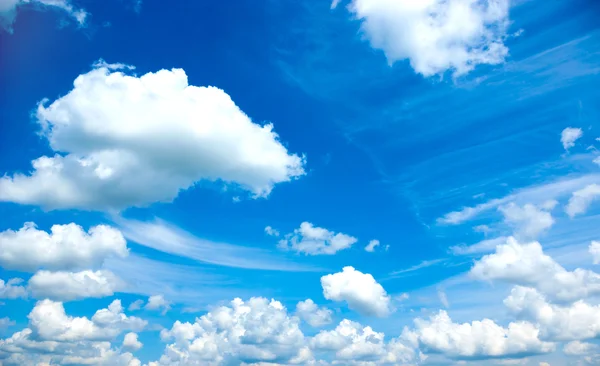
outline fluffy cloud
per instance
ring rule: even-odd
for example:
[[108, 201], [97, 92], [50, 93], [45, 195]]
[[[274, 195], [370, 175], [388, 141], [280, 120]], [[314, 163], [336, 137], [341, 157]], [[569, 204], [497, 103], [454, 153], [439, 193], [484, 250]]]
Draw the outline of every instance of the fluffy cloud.
[[390, 314], [392, 310], [390, 302], [391, 299], [382, 286], [374, 279], [372, 275], [363, 273], [354, 269], [353, 267], [348, 266], [343, 268], [342, 272], [326, 275], [321, 278], [321, 283], [323, 290], [323, 294], [326, 299], [337, 301], [344, 301], [348, 304], [349, 308], [358, 312], [364, 315], [373, 315], [379, 317], [384, 317]]
[[276, 236], [276, 237], [280, 235], [279, 231], [275, 229], [270, 226], [266, 226], [264, 230], [267, 235], [272, 236]]
[[133, 351], [137, 351], [143, 347], [143, 344], [138, 340], [138, 336], [135, 332], [130, 332], [125, 335], [122, 346], [125, 350]]
[[561, 341], [580, 340], [594, 338], [600, 335], [600, 306], [594, 306], [587, 304], [584, 300], [579, 300], [569, 305], [563, 306], [549, 303], [544, 296], [535, 289], [521, 286], [517, 286], [512, 289], [510, 296], [504, 302], [507, 307], [519, 317], [530, 319], [534, 321], [538, 324], [540, 331], [540, 337], [550, 340]]
[[575, 144], [576, 140], [577, 140], [583, 136], [583, 131], [579, 128], [567, 127], [562, 131], [561, 136], [561, 142], [565, 150], [569, 150], [570, 148], [575, 146]]
[[98, 341], [105, 341], [110, 340], [126, 330], [139, 331], [143, 329], [147, 325], [146, 321], [136, 317], [129, 317], [124, 314], [120, 300], [115, 300], [105, 309], [101, 309], [96, 312], [91, 319], [84, 317], [73, 317], [66, 314], [62, 303], [49, 300], [43, 300], [38, 302], [28, 316], [31, 330], [40, 340], [53, 341], [62, 341], [71, 342], [83, 340]]
[[571, 217], [585, 213], [594, 200], [598, 199], [600, 196], [600, 185], [596, 184], [591, 184], [583, 188], [574, 192], [568, 202], [565, 208], [566, 213]]
[[12, 26], [17, 14], [17, 8], [27, 4], [31, 4], [36, 7], [42, 9], [46, 8], [51, 9], [58, 9], [65, 12], [75, 20], [80, 26], [84, 25], [88, 15], [86, 11], [84, 10], [73, 7], [69, 0], [0, 0], [0, 27], [12, 33]]
[[349, 248], [359, 240], [343, 233], [335, 233], [324, 228], [316, 227], [312, 224], [308, 222], [303, 222], [298, 229], [294, 230], [294, 232], [286, 235], [285, 238], [279, 241], [278, 247], [283, 250], [292, 250], [298, 253], [303, 253], [309, 255], [332, 255], [342, 250]]
[[7, 230], [0, 233], [0, 266], [9, 269], [24, 271], [34, 271], [40, 268], [51, 270], [68, 270], [94, 268], [98, 268], [107, 257], [124, 257], [128, 255], [125, 239], [118, 230], [105, 225], [101, 225], [90, 228], [87, 233], [79, 226], [73, 223], [65, 225], [53, 225], [49, 233], [36, 229], [35, 223], [27, 223], [17, 231]]
[[[504, 221], [515, 230], [515, 234], [520, 238], [527, 240], [536, 238], [542, 233], [550, 228], [555, 222], [549, 211], [531, 204], [526, 204], [523, 206], [519, 206], [511, 202], [510, 204], [500, 207], [499, 210], [504, 216]], [[551, 208], [554, 206], [549, 204], [545, 208]], [[552, 201], [552, 203], [556, 203], [556, 201]]]
[[600, 242], [596, 241], [592, 241], [589, 247], [589, 252], [592, 256], [593, 260], [593, 264], [600, 264]]
[[415, 319], [415, 330], [409, 332], [411, 337], [417, 340], [421, 346], [433, 352], [438, 352], [452, 358], [505, 357], [536, 353], [546, 353], [554, 350], [554, 344], [541, 341], [538, 337], [540, 332], [533, 324], [525, 322], [510, 323], [507, 328], [502, 327], [489, 319], [460, 324], [454, 323], [445, 311], [441, 310], [438, 314], [432, 316], [427, 320], [419, 318]]
[[37, 303], [29, 315], [29, 327], [15, 333], [10, 338], [0, 339], [0, 362], [4, 365], [13, 365], [36, 364], [40, 365], [59, 364], [99, 365], [114, 366], [141, 366], [141, 362], [130, 353], [121, 353], [116, 349], [112, 348], [110, 341], [126, 330], [141, 330], [148, 324], [139, 318], [129, 317], [123, 314], [119, 299], [112, 302], [107, 309], [98, 310], [91, 320], [85, 317], [73, 317], [66, 314], [62, 303], [45, 300]]
[[323, 326], [332, 322], [332, 311], [324, 307], [319, 308], [311, 299], [306, 299], [308, 300], [298, 302], [296, 306], [296, 315], [298, 316], [309, 324], [314, 327], [319, 327]]
[[170, 330], [164, 330], [160, 336], [165, 340], [175, 340], [167, 346], [164, 354], [156, 365], [178, 365], [182, 364], [199, 365], [210, 365], [270, 362], [275, 363], [290, 363], [294, 360], [299, 361], [298, 355], [306, 355], [304, 348], [304, 336], [298, 325], [300, 319], [288, 316], [287, 310], [279, 302], [262, 298], [252, 298], [246, 302], [239, 299], [233, 300], [229, 306], [221, 306], [196, 319], [195, 323], [183, 323], [176, 321]]
[[274, 131], [272, 124], [258, 125], [242, 112], [225, 92], [215, 87], [198, 87], [190, 85], [183, 69], [162, 70], [137, 77], [125, 74], [123, 65], [109, 65], [99, 62], [92, 71], [77, 77], [73, 90], [50, 104], [45, 101], [39, 104], [37, 115], [42, 134], [56, 153], [54, 156], [42, 156], [32, 162], [34, 171], [27, 175], [17, 174], [0, 178], [0, 201], [39, 205], [49, 209], [75, 208], [97, 210], [120, 210], [133, 206], [146, 206], [154, 202], [169, 202], [176, 198], [180, 191], [190, 188], [199, 180], [220, 181], [240, 187], [257, 197], [266, 197], [276, 184], [289, 181], [304, 174], [304, 158], [289, 153]]
[[371, 240], [368, 244], [364, 249], [368, 252], [374, 252], [376, 247], [377, 247], [380, 245], [380, 241], [378, 240]]
[[19, 278], [13, 278], [6, 281], [0, 279], [0, 299], [12, 299], [23, 298], [27, 297], [27, 292], [26, 288], [19, 285], [25, 281]]
[[2, 317], [4, 318], [0, 318], [0, 331], [2, 331], [7, 327], [15, 325], [16, 323], [9, 318], [7, 317]]
[[[390, 1], [386, 0], [351, 0], [348, 8], [362, 23], [362, 30], [373, 48], [382, 49], [390, 63], [407, 59], [415, 71], [426, 76], [443, 73], [451, 69], [455, 76], [467, 73], [479, 64], [501, 64], [508, 53], [508, 48], [503, 44], [509, 22], [508, 14], [509, 0], [425, 0], [421, 1], [405, 0]], [[332, 7], [336, 6], [339, 0], [334, 0]]]
[[563, 351], [566, 355], [577, 356], [584, 355], [589, 353], [597, 349], [596, 345], [589, 343], [577, 341], [572, 341], [564, 346]]
[[568, 271], [543, 252], [541, 245], [537, 242], [521, 245], [513, 238], [509, 238], [506, 244], [498, 246], [495, 253], [485, 256], [474, 265], [470, 272], [473, 277], [480, 280], [498, 280], [519, 285], [535, 287], [545, 294], [558, 301], [574, 301], [595, 294], [600, 294], [600, 275], [588, 270], [578, 268], [573, 271]]
[[333, 331], [322, 331], [316, 335], [311, 340], [311, 348], [318, 350], [334, 351], [338, 360], [366, 361], [380, 359], [384, 354], [386, 349], [384, 341], [384, 334], [373, 331], [370, 327], [363, 327], [358, 323], [344, 319]]
[[140, 310], [142, 307], [144, 303], [144, 301], [140, 299], [138, 299], [130, 304], [128, 308], [129, 312], [130, 311]]
[[149, 310], [161, 310], [162, 308], [163, 316], [170, 308], [170, 302], [164, 299], [163, 295], [152, 295], [154, 296], [150, 296], [146, 305], [145, 308]]
[[99, 298], [113, 295], [117, 291], [123, 287], [123, 283], [112, 272], [105, 270], [91, 271], [87, 270], [79, 272], [69, 272], [61, 271], [57, 272], [41, 271], [34, 274], [29, 280], [28, 287], [33, 297], [40, 299], [46, 298], [61, 301], [67, 301], [78, 300], [86, 298]]

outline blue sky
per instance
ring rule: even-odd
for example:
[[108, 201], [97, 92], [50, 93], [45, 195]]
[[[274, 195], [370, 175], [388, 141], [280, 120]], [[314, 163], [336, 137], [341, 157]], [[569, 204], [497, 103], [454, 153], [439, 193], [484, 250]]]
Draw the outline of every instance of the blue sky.
[[525, 0], [399, 0], [285, 1], [265, 0], [160, 2], [152, 0], [0, 0], [0, 255], [0, 365], [434, 365], [465, 364], [580, 365], [600, 363], [600, 275], [593, 271], [600, 260], [600, 90], [600, 5], [590, 0], [557, 1]]

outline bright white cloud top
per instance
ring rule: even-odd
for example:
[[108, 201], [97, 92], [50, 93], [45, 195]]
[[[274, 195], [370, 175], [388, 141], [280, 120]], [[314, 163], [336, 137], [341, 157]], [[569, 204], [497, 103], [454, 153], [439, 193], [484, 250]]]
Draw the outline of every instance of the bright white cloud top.
[[382, 317], [386, 317], [392, 312], [391, 303], [391, 298], [380, 284], [374, 279], [372, 275], [363, 273], [349, 266], [343, 268], [342, 272], [326, 275], [321, 278], [321, 284], [323, 288], [323, 294], [326, 299], [337, 301], [343, 301], [347, 303], [349, 308], [358, 312], [364, 315]]
[[242, 112], [225, 92], [215, 87], [197, 87], [189, 84], [185, 71], [181, 69], [163, 70], [138, 76], [125, 74], [122, 65], [109, 65], [99, 62], [91, 72], [78, 76], [70, 92], [49, 104], [46, 100], [39, 105], [37, 116], [43, 135], [57, 154], [38, 158], [32, 162], [34, 170], [28, 175], [17, 174], [0, 178], [0, 200], [41, 206], [48, 209], [122, 210], [132, 206], [146, 206], [155, 202], [172, 202], [182, 190], [186, 190], [199, 181], [221, 181], [241, 188], [255, 197], [267, 197], [276, 184], [289, 181], [304, 175], [304, 158], [289, 153], [274, 131], [272, 124], [258, 125]]
[[49, 299], [59, 301], [70, 301], [88, 298], [99, 298], [111, 296], [117, 291], [125, 287], [124, 283], [110, 271], [104, 270], [93, 271], [87, 270], [79, 272], [69, 272], [61, 271], [57, 272], [41, 271], [34, 274], [30, 279], [28, 283], [28, 288], [34, 298], [41, 299]]
[[[383, 51], [390, 63], [407, 59], [415, 71], [425, 76], [430, 76], [451, 71], [457, 77], [474, 69], [477, 65], [484, 64], [492, 65], [503, 63], [508, 53], [508, 48], [503, 44], [509, 22], [509, 0], [425, 0], [421, 1], [403, 0], [392, 1], [386, 0], [351, 0], [347, 9], [362, 22], [362, 30], [372, 46]], [[334, 0], [333, 7], [345, 1]]]
[[561, 142], [563, 146], [564, 149], [568, 151], [571, 148], [575, 146], [575, 142], [583, 136], [583, 132], [581, 128], [567, 127], [562, 131], [561, 136]]
[[35, 223], [26, 223], [22, 228], [16, 231], [10, 230], [0, 232], [0, 265], [8, 269], [32, 272], [40, 268], [51, 270], [67, 270], [96, 268], [100, 267], [106, 258], [115, 257], [126, 257], [128, 253], [125, 239], [120, 231], [109, 226], [101, 225], [91, 227], [87, 232], [80, 226], [73, 223], [65, 225], [53, 225], [49, 232], [37, 229]]
[[338, 233], [319, 227], [315, 227], [311, 222], [303, 222], [298, 229], [295, 229], [293, 233], [287, 234], [284, 239], [281, 239], [278, 244], [278, 247], [283, 250], [289, 250], [308, 255], [332, 255], [338, 252], [349, 248], [359, 240], [349, 235], [342, 233]]

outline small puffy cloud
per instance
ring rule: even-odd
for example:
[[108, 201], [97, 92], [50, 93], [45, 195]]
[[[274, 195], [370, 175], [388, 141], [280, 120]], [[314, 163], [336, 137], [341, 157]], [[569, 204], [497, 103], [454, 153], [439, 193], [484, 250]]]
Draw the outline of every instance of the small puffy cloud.
[[0, 279], [0, 299], [12, 299], [23, 298], [27, 297], [27, 289], [23, 286], [19, 285], [25, 281], [19, 278], [12, 278], [5, 282], [4, 280]]
[[122, 281], [111, 272], [106, 270], [73, 272], [60, 271], [58, 272], [51, 272], [42, 270], [34, 274], [29, 280], [28, 287], [33, 297], [40, 299], [46, 298], [61, 301], [67, 301], [78, 300], [88, 298], [99, 298], [113, 295], [117, 291], [124, 286]]
[[573, 341], [568, 343], [564, 346], [563, 351], [566, 355], [575, 356], [579, 356], [583, 355], [588, 354], [596, 350], [598, 346], [594, 344], [578, 341]]
[[166, 300], [165, 300], [163, 295], [154, 295], [149, 297], [147, 304], [145, 305], [145, 309], [152, 310], [162, 310], [162, 311], [164, 315], [170, 308], [170, 302]]
[[312, 224], [308, 222], [303, 222], [298, 229], [295, 229], [293, 233], [287, 234], [284, 239], [279, 241], [278, 247], [283, 250], [290, 250], [308, 255], [331, 255], [335, 254], [339, 251], [349, 248], [359, 240], [354, 237], [341, 233], [335, 233], [324, 228], [316, 227]]
[[49, 104], [45, 101], [39, 104], [37, 118], [43, 136], [55, 152], [54, 156], [42, 156], [32, 161], [33, 171], [28, 174], [6, 175], [0, 179], [0, 200], [41, 206], [47, 209], [79, 209], [119, 211], [132, 206], [141, 207], [157, 202], [171, 202], [184, 190], [191, 188], [199, 181], [217, 181], [237, 187], [257, 197], [267, 197], [276, 184], [290, 181], [305, 174], [303, 157], [289, 153], [270, 124], [258, 125], [241, 111], [225, 92], [215, 87], [200, 87], [189, 85], [186, 73], [183, 69], [162, 70], [140, 76], [128, 75], [123, 65], [110, 65], [99, 61], [90, 72], [77, 76], [72, 90]]
[[600, 166], [600, 156], [596, 157], [593, 161], [593, 163], [594, 163], [599, 166]]
[[239, 299], [233, 300], [229, 306], [221, 306], [200, 317], [193, 323], [176, 321], [170, 329], [161, 331], [161, 338], [166, 341], [173, 340], [165, 349], [165, 353], [155, 365], [195, 364], [200, 365], [240, 364], [273, 363], [279, 364], [302, 363], [309, 360], [302, 360], [310, 357], [310, 353], [306, 353], [304, 336], [299, 327], [299, 319], [288, 315], [287, 310], [280, 302], [263, 298], [252, 298], [246, 302]]
[[140, 299], [136, 300], [129, 305], [128, 310], [131, 311], [140, 310], [142, 307], [144, 303], [144, 301]]
[[36, 228], [35, 223], [26, 223], [19, 231], [7, 230], [0, 233], [0, 266], [9, 269], [32, 272], [40, 268], [51, 270], [69, 270], [95, 268], [100, 267], [105, 259], [111, 257], [124, 257], [128, 255], [128, 251], [124, 237], [118, 230], [104, 225], [93, 226], [86, 234], [82, 227], [73, 223], [65, 225], [53, 225], [49, 233]]
[[[423, 1], [403, 0], [390, 1], [386, 0], [351, 0], [348, 9], [358, 19], [362, 22], [362, 30], [372, 47], [383, 51], [390, 64], [402, 60], [408, 60], [415, 71], [425, 76], [430, 76], [451, 71], [457, 76], [467, 73], [480, 64], [501, 64], [509, 52], [504, 43], [509, 22], [509, 0], [427, 0]], [[340, 0], [334, 0], [332, 7], [336, 6]]]
[[368, 244], [364, 249], [368, 252], [374, 252], [376, 247], [380, 246], [380, 241], [378, 240], [371, 240]]
[[345, 301], [350, 309], [354, 310], [364, 315], [382, 317], [388, 316], [392, 312], [391, 303], [391, 299], [382, 286], [375, 280], [371, 274], [365, 274], [354, 269], [353, 267], [348, 266], [343, 268], [342, 272], [326, 275], [321, 278], [321, 283], [323, 290], [323, 294], [326, 299], [334, 301]]
[[138, 336], [137, 334], [133, 332], [128, 332], [124, 337], [124, 339], [122, 345], [123, 349], [134, 352], [135, 351], [137, 351], [143, 347], [143, 344], [138, 340]]
[[311, 299], [306, 299], [308, 300], [298, 302], [296, 306], [296, 315], [313, 327], [319, 327], [323, 326], [332, 322], [332, 311], [324, 307], [319, 308]]
[[566, 213], [571, 217], [574, 217], [581, 214], [584, 214], [592, 203], [592, 202], [600, 197], [600, 185], [596, 184], [591, 184], [583, 188], [574, 192], [568, 202], [565, 208]]
[[554, 350], [554, 343], [544, 342], [539, 339], [539, 331], [533, 324], [526, 322], [514, 322], [505, 327], [500, 326], [490, 319], [468, 323], [454, 323], [445, 311], [440, 310], [438, 314], [433, 315], [428, 319], [415, 318], [415, 328], [406, 335], [417, 340], [420, 345], [433, 352], [443, 353], [447, 357], [461, 359], [495, 357], [507, 357], [527, 354], [546, 353]]
[[313, 337], [310, 342], [312, 348], [319, 351], [333, 351], [337, 360], [356, 361], [367, 361], [381, 358], [386, 353], [386, 346], [384, 340], [384, 334], [376, 332], [370, 327], [364, 327], [359, 323], [344, 319], [334, 330], [328, 331], [322, 331]]
[[563, 146], [564, 149], [568, 151], [571, 148], [575, 146], [575, 144], [576, 140], [577, 140], [583, 136], [583, 132], [581, 128], [566, 127], [562, 132], [561, 135], [561, 142]]
[[588, 249], [590, 254], [592, 255], [593, 260], [593, 264], [600, 264], [600, 242], [596, 241], [592, 241]]
[[485, 256], [475, 263], [470, 272], [475, 279], [492, 281], [497, 280], [519, 285], [535, 287], [554, 300], [565, 302], [573, 301], [593, 295], [600, 294], [600, 275], [588, 270], [578, 268], [573, 271], [568, 271], [543, 252], [541, 245], [537, 242], [525, 244], [520, 244], [513, 238], [509, 238], [506, 244], [499, 245], [494, 253]]
[[270, 226], [266, 226], [264, 230], [266, 234], [270, 236], [274, 236], [276, 237], [280, 235], [279, 231], [275, 229]]
[[31, 4], [36, 8], [41, 10], [44, 9], [57, 9], [63, 11], [71, 17], [81, 26], [85, 25], [88, 14], [85, 10], [75, 8], [69, 0], [0, 0], [0, 28], [3, 28], [12, 34], [12, 26], [15, 20], [17, 13], [17, 8], [27, 4]]
[[1, 331], [7, 328], [16, 324], [14, 321], [7, 317], [2, 317], [4, 318], [0, 318], [0, 331]]
[[523, 206], [519, 206], [513, 203], [499, 207], [499, 211], [504, 215], [504, 222], [510, 226], [515, 230], [515, 234], [520, 238], [527, 240], [536, 238], [542, 233], [550, 228], [555, 222], [550, 212], [547, 212], [552, 209], [556, 203], [556, 201], [549, 201], [553, 204], [546, 203], [544, 206], [550, 210], [539, 208], [531, 204], [526, 204]]

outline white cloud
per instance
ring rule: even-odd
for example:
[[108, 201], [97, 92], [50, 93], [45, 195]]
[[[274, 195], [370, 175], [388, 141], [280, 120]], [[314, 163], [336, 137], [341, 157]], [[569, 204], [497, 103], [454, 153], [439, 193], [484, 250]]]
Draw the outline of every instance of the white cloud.
[[192, 364], [213, 365], [269, 362], [286, 364], [298, 357], [305, 345], [304, 336], [299, 327], [299, 318], [288, 316], [287, 311], [280, 302], [263, 298], [252, 298], [246, 302], [239, 299], [233, 300], [229, 306], [221, 306], [196, 319], [195, 323], [183, 323], [176, 321], [170, 330], [161, 331], [161, 339], [175, 341], [165, 347], [165, 352], [156, 365]]
[[449, 308], [450, 305], [448, 300], [447, 295], [443, 290], [439, 289], [438, 288], [437, 294], [440, 301], [445, 308]]
[[140, 310], [142, 307], [144, 303], [144, 301], [140, 299], [138, 299], [130, 304], [128, 308], [129, 312], [130, 311]]
[[38, 302], [28, 316], [31, 330], [40, 340], [57, 341], [74, 341], [89, 340], [98, 341], [109, 340], [115, 337], [125, 330], [138, 331], [142, 330], [147, 325], [146, 321], [136, 317], [128, 317], [123, 313], [123, 309], [119, 300], [114, 300], [107, 308], [96, 311], [91, 320], [85, 317], [73, 317], [66, 314], [62, 303], [49, 300], [43, 300]]
[[593, 161], [593, 163], [594, 163], [600, 166], [600, 156], [596, 157]]
[[4, 280], [0, 279], [0, 299], [12, 299], [23, 298], [27, 297], [27, 292], [26, 288], [19, 285], [25, 281], [19, 278], [12, 278], [5, 282]]
[[111, 272], [106, 270], [73, 272], [67, 272], [63, 271], [55, 272], [51, 272], [42, 270], [34, 274], [29, 280], [28, 287], [33, 297], [40, 299], [46, 298], [61, 301], [67, 301], [78, 300], [88, 298], [99, 298], [113, 295], [113, 294], [124, 286], [121, 280]]
[[140, 331], [146, 326], [147, 322], [139, 318], [129, 317], [122, 313], [122, 308], [119, 300], [113, 301], [107, 309], [98, 310], [91, 319], [84, 317], [73, 317], [66, 314], [62, 303], [49, 300], [44, 300], [38, 302], [28, 316], [29, 320], [29, 326], [5, 339], [0, 339], [0, 362], [6, 365], [38, 364], [36, 365], [65, 364], [119, 366], [141, 366], [141, 362], [129, 353], [121, 353], [117, 350], [112, 348], [110, 341], [126, 330]]
[[260, 125], [255, 123], [239, 109], [225, 92], [215, 87], [198, 87], [189, 85], [186, 73], [183, 69], [162, 70], [137, 77], [125, 74], [123, 69], [117, 70], [121, 65], [98, 63], [92, 71], [81, 75], [74, 81], [74, 89], [50, 104], [43, 102], [38, 106], [37, 117], [44, 136], [56, 154], [52, 156], [42, 156], [32, 162], [34, 171], [27, 175], [17, 174], [0, 178], [0, 200], [41, 206], [50, 209], [122, 210], [132, 206], [146, 206], [152, 203], [173, 201], [181, 191], [190, 188], [198, 181], [220, 181], [240, 187], [257, 197], [267, 197], [276, 184], [290, 181], [305, 174], [303, 158], [289, 153], [270, 124]]
[[525, 322], [512, 322], [505, 328], [500, 326], [490, 319], [468, 323], [454, 323], [445, 311], [440, 310], [438, 314], [433, 315], [427, 320], [419, 318], [415, 319], [415, 329], [409, 332], [422, 346], [431, 351], [438, 352], [452, 358], [498, 357], [517, 356], [525, 354], [546, 353], [554, 350], [554, 344], [542, 341], [538, 338], [539, 330], [532, 324]]
[[163, 315], [170, 310], [170, 302], [164, 299], [163, 295], [154, 295], [149, 297], [147, 304], [145, 305], [145, 309], [152, 310], [162, 310]]
[[124, 236], [130, 241], [159, 251], [184, 257], [207, 263], [218, 265], [241, 268], [284, 271], [310, 271], [315, 269], [309, 267], [296, 264], [279, 256], [274, 255], [268, 250], [207, 240], [194, 236], [193, 234], [160, 219], [149, 221], [126, 220], [121, 218], [116, 220]]
[[109, 257], [124, 257], [128, 255], [125, 239], [118, 230], [104, 225], [100, 225], [90, 228], [87, 233], [79, 226], [73, 223], [65, 225], [53, 225], [49, 233], [37, 229], [34, 223], [27, 223], [17, 231], [7, 230], [0, 233], [0, 266], [9, 269], [24, 271], [34, 271], [40, 268], [51, 270], [69, 270], [100, 267], [104, 260]]
[[2, 331], [7, 328], [16, 324], [17, 323], [7, 317], [2, 317], [4, 318], [0, 318], [0, 331]]
[[527, 203], [527, 202], [542, 206], [547, 202], [571, 195], [574, 190], [580, 189], [586, 186], [600, 181], [600, 174], [588, 174], [580, 176], [556, 179], [556, 180], [519, 189], [512, 193], [503, 197], [491, 199], [487, 201], [474, 206], [464, 207], [457, 211], [450, 212], [437, 219], [438, 224], [453, 225], [458, 225], [473, 219], [485, 212], [513, 202], [520, 204]]
[[600, 294], [600, 275], [588, 270], [578, 268], [573, 271], [568, 271], [543, 252], [541, 245], [537, 242], [521, 245], [513, 238], [509, 238], [506, 244], [498, 246], [495, 253], [485, 256], [475, 263], [470, 272], [473, 277], [480, 280], [499, 280], [518, 285], [535, 287], [553, 299], [559, 301], [574, 301], [595, 294]]
[[572, 341], [564, 346], [563, 351], [566, 355], [577, 356], [584, 355], [589, 353], [597, 349], [596, 345], [589, 343], [577, 341]]
[[124, 338], [122, 346], [125, 350], [133, 351], [137, 351], [143, 347], [143, 344], [138, 340], [138, 336], [137, 334], [133, 332], [128, 332], [124, 337]]
[[[499, 211], [503, 214], [505, 223], [512, 227], [515, 231], [516, 236], [524, 240], [535, 239], [542, 233], [550, 228], [555, 222], [550, 212], [547, 210], [539, 208], [532, 204], [526, 204], [522, 206], [519, 206], [514, 203], [510, 203], [507, 205], [499, 207]], [[547, 207], [552, 208], [556, 201], [551, 201], [553, 205], [547, 204]]]
[[549, 303], [544, 296], [535, 289], [521, 286], [517, 286], [512, 289], [510, 296], [505, 299], [504, 304], [514, 313], [519, 317], [533, 320], [538, 324], [541, 338], [556, 341], [561, 341], [580, 340], [594, 338], [600, 336], [600, 306], [592, 306], [581, 299], [571, 304], [563, 306]]
[[278, 237], [280, 235], [279, 231], [275, 229], [270, 226], [266, 226], [264, 230], [267, 235], [272, 236]]
[[583, 136], [583, 133], [581, 128], [566, 127], [562, 132], [561, 135], [561, 142], [565, 150], [569, 150], [570, 148], [575, 146], [575, 144], [576, 140], [577, 140]]
[[379, 317], [384, 317], [389, 315], [392, 311], [390, 301], [391, 299], [382, 286], [374, 279], [372, 275], [363, 273], [354, 269], [353, 267], [348, 266], [343, 268], [342, 272], [326, 275], [321, 278], [321, 284], [323, 288], [323, 294], [326, 299], [334, 301], [345, 301], [350, 309], [354, 310], [364, 315], [371, 315]]
[[296, 312], [297, 316], [304, 320], [310, 325], [314, 327], [319, 327], [323, 326], [332, 322], [332, 311], [324, 307], [319, 308], [311, 299], [306, 299], [308, 300], [298, 302], [296, 306]]
[[334, 330], [328, 331], [322, 331], [313, 337], [310, 342], [312, 348], [316, 350], [335, 351], [336, 359], [341, 360], [357, 361], [378, 359], [382, 357], [387, 349], [384, 340], [384, 334], [376, 332], [370, 327], [364, 327], [359, 323], [344, 319]]
[[42, 9], [58, 9], [64, 11], [75, 20], [81, 26], [85, 25], [88, 14], [85, 10], [75, 8], [69, 0], [0, 0], [0, 28], [3, 28], [12, 34], [12, 26], [16, 17], [18, 7], [28, 4], [32, 4], [35, 8]]
[[[362, 21], [362, 30], [372, 47], [383, 50], [389, 63], [407, 59], [415, 71], [426, 76], [441, 74], [449, 70], [456, 76], [464, 74], [481, 64], [501, 64], [509, 52], [503, 41], [509, 24], [509, 0], [424, 0], [420, 1], [406, 0], [352, 0], [347, 9]], [[336, 6], [338, 1], [334, 1], [332, 7]]]
[[600, 242], [596, 241], [592, 241], [589, 247], [589, 252], [592, 256], [593, 260], [593, 264], [600, 264]]
[[600, 196], [600, 185], [596, 184], [591, 184], [583, 188], [574, 192], [573, 193], [565, 209], [566, 213], [571, 217], [585, 213], [594, 200], [598, 199]]
[[368, 252], [374, 252], [376, 247], [377, 247], [380, 245], [380, 241], [378, 240], [371, 240], [368, 244], [364, 249]]
[[293, 233], [287, 234], [284, 239], [279, 241], [278, 247], [283, 250], [292, 250], [298, 253], [303, 253], [307, 255], [331, 255], [335, 254], [339, 251], [349, 248], [359, 240], [344, 233], [335, 233], [324, 228], [316, 227], [312, 224], [308, 222], [303, 222], [298, 229], [295, 229]]
[[459, 245], [450, 247], [449, 250], [452, 254], [457, 255], [463, 255], [476, 254], [488, 252], [492, 251], [499, 245], [506, 243], [507, 237], [502, 236], [496, 238], [483, 240], [477, 243], [470, 245]]

